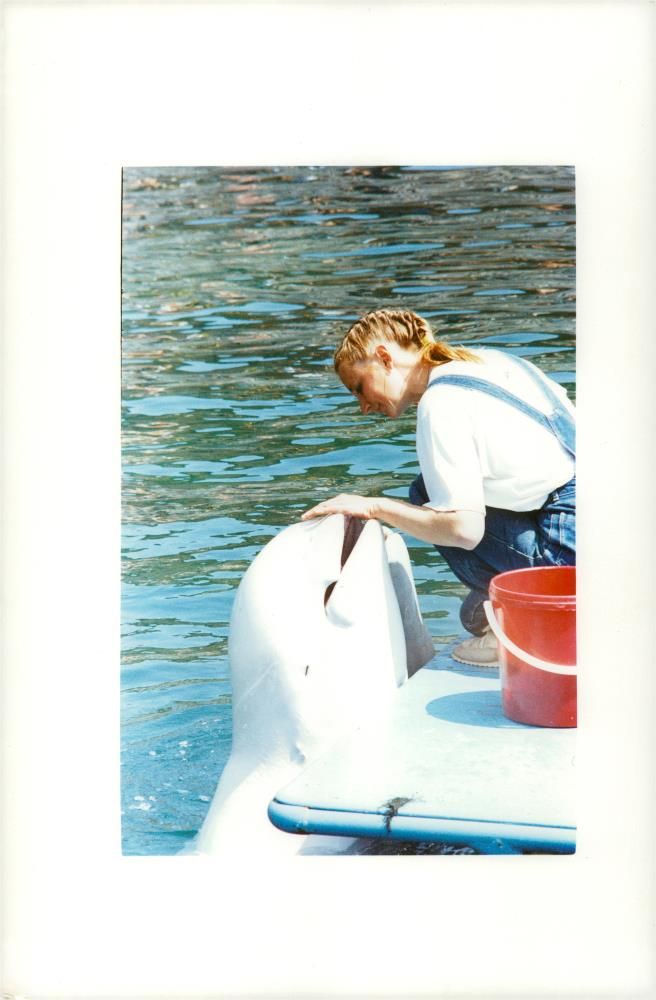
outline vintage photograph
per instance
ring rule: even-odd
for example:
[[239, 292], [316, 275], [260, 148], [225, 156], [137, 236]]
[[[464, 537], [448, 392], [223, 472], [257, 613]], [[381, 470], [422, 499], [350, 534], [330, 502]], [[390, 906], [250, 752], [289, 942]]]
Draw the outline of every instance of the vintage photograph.
[[147, 166], [122, 170], [122, 602], [121, 723], [122, 852], [127, 855], [461, 854], [572, 854], [576, 848], [575, 756], [576, 724], [575, 170], [569, 165]]
[[3, 4], [3, 568], [3, 879], [2, 995], [20, 997], [345, 998], [641, 996], [653, 993], [653, 614], [651, 430], [653, 426], [653, 3], [278, 3], [25, 3]]

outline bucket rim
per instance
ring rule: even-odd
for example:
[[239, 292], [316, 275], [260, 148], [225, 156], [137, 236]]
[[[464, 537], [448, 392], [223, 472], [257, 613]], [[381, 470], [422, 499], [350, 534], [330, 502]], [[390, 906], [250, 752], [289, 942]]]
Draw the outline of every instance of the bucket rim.
[[[489, 586], [489, 595], [491, 600], [498, 604], [509, 603], [525, 606], [536, 606], [555, 609], [576, 609], [576, 566], [542, 566], [540, 567], [529, 567], [503, 572], [493, 577]], [[574, 588], [573, 592], [556, 594], [524, 592], [504, 586], [504, 583], [510, 583], [510, 578], [534, 577], [537, 573], [549, 575], [554, 572], [562, 573], [566, 571], [565, 575], [573, 577]]]

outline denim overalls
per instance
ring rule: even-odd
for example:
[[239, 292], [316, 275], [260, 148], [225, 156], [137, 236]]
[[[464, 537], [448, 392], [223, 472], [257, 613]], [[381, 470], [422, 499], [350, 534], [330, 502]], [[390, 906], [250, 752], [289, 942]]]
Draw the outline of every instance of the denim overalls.
[[[482, 604], [488, 597], [488, 586], [492, 577], [501, 572], [535, 566], [575, 564], [575, 477], [552, 492], [539, 510], [527, 512], [517, 512], [486, 506], [484, 536], [474, 550], [439, 545], [435, 546], [457, 578], [471, 588], [461, 607], [460, 614], [462, 625], [476, 636], [482, 634], [488, 626]], [[427, 390], [443, 384], [460, 386], [470, 391], [481, 391], [508, 403], [551, 431], [568, 454], [575, 458], [575, 425], [572, 417], [556, 394], [540, 377], [531, 364], [515, 355], [512, 360], [522, 367], [539, 387], [553, 408], [549, 415], [544, 414], [513, 394], [483, 379], [462, 375], [445, 375], [429, 384]], [[419, 476], [411, 485], [409, 497], [412, 504], [421, 505], [429, 502], [423, 478]]]

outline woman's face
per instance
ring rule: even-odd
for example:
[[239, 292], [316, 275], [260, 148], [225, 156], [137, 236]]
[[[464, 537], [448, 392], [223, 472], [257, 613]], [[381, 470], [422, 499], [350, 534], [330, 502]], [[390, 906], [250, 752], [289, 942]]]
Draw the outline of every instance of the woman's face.
[[391, 418], [399, 416], [409, 403], [405, 400], [405, 383], [402, 379], [399, 371], [392, 359], [374, 354], [372, 357], [349, 365], [343, 365], [338, 373], [344, 385], [357, 398], [362, 414], [378, 413]]

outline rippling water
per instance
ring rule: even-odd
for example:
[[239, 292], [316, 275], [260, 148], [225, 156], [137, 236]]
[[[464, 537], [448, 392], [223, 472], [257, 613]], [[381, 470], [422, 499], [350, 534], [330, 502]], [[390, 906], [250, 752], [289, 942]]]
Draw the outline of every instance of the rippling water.
[[[259, 169], [175, 168], [127, 169], [123, 179], [123, 455], [124, 467], [122, 729], [123, 850], [130, 854], [169, 854], [179, 850], [200, 825], [229, 752], [231, 740], [231, 696], [227, 657], [228, 618], [238, 581], [262, 545], [315, 501], [343, 490], [404, 497], [416, 471], [413, 410], [397, 421], [362, 416], [332, 372], [332, 354], [338, 338], [361, 313], [376, 307], [409, 307], [429, 318], [441, 339], [470, 346], [489, 344], [532, 358], [574, 395], [575, 261], [574, 175], [568, 167], [370, 168], [280, 168]], [[457, 612], [463, 590], [431, 547], [407, 538], [423, 614], [438, 648], [461, 633]]]

